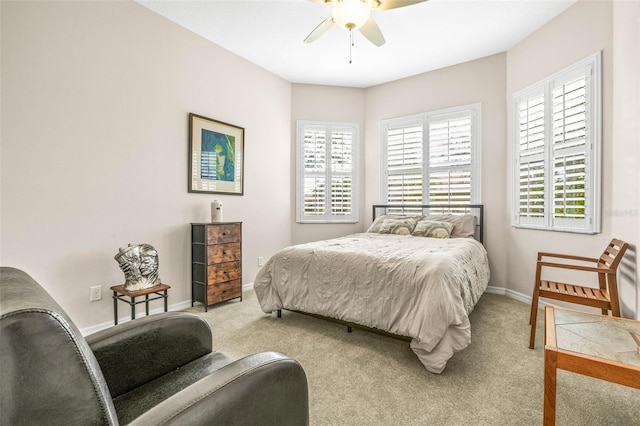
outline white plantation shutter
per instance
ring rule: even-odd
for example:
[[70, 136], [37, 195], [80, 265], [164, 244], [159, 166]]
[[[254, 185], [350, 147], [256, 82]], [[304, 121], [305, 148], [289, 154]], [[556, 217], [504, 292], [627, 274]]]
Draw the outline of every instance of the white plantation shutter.
[[355, 170], [353, 159], [353, 139], [354, 133], [351, 127], [340, 127], [336, 126], [331, 129], [331, 186], [330, 209], [332, 216], [336, 216], [351, 217], [353, 212], [352, 198], [353, 190], [353, 171]]
[[517, 226], [575, 232], [592, 233], [600, 232], [600, 195], [598, 190], [600, 177], [600, 54], [596, 54], [514, 95], [514, 155], [514, 212], [513, 225]]
[[517, 106], [518, 120], [518, 170], [518, 175], [514, 183], [518, 188], [519, 192], [518, 199], [518, 211], [521, 222], [539, 226], [543, 224], [545, 212], [545, 172], [544, 168], [545, 160], [545, 109], [545, 100], [544, 93], [537, 92], [521, 100]]
[[383, 183], [383, 200], [388, 204], [397, 204], [405, 206], [428, 204], [470, 204], [479, 200], [480, 179], [479, 174], [479, 161], [474, 159], [480, 155], [479, 125], [480, 105], [473, 105], [383, 121], [383, 171], [385, 179]]
[[317, 216], [324, 216], [326, 211], [326, 205], [325, 201], [327, 193], [326, 186], [326, 167], [327, 151], [326, 130], [321, 126], [314, 126], [310, 125], [305, 130], [303, 134], [304, 146], [303, 152], [304, 182], [304, 188], [303, 209], [306, 215]]
[[297, 121], [298, 168], [297, 191], [297, 221], [301, 223], [311, 222], [357, 222], [357, 205], [356, 188], [358, 129], [357, 124]]
[[326, 200], [326, 180], [324, 176], [319, 176], [315, 177], [304, 177], [304, 209], [305, 215], [321, 217], [325, 215]]
[[429, 204], [443, 204], [452, 205], [471, 204], [471, 174], [470, 170], [464, 170], [460, 171], [447, 171], [441, 172], [432, 170], [429, 174]]
[[578, 78], [558, 85], [552, 89], [552, 126], [553, 190], [553, 223], [562, 226], [580, 226], [579, 221], [584, 221], [587, 216], [585, 190], [587, 185], [586, 178], [586, 129], [587, 125], [586, 108], [586, 76], [582, 75]]
[[471, 178], [472, 156], [472, 116], [465, 113], [459, 117], [442, 119], [434, 118], [429, 121], [429, 204], [471, 204]]
[[423, 156], [423, 137], [422, 120], [414, 122], [407, 122], [397, 128], [391, 127], [387, 133], [387, 185], [386, 198], [388, 204], [421, 205], [423, 200], [422, 192], [423, 184], [423, 174], [422, 170]]

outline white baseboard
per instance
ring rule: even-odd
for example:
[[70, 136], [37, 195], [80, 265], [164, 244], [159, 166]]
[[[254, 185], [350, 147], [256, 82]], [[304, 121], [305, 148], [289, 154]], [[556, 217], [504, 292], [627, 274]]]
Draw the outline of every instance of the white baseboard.
[[[485, 292], [495, 294], [504, 295], [510, 297], [514, 299], [530, 305], [532, 302], [532, 297], [510, 289], [506, 289], [501, 287], [488, 286]], [[558, 305], [539, 299], [539, 308], [543, 308], [545, 306], [558, 306]]]
[[[113, 321], [110, 321], [80, 329], [80, 331], [83, 336], [87, 336], [94, 333], [113, 326]], [[191, 300], [186, 300], [168, 306], [168, 311], [179, 311], [191, 307]], [[118, 318], [118, 325], [130, 321], [131, 321], [129, 308], [122, 310], [126, 311], [126, 315]], [[242, 290], [245, 291], [253, 289], [253, 283], [242, 284]], [[164, 312], [164, 308], [160, 307], [149, 311], [150, 315]], [[145, 316], [144, 310], [140, 312], [136, 312], [136, 317], [140, 318]]]
[[[114, 326], [113, 321], [109, 321], [104, 323], [99, 324], [80, 329], [81, 335], [86, 336], [102, 330]], [[188, 300], [172, 304], [168, 306], [168, 311], [179, 311], [189, 307], [191, 307], [191, 300]], [[127, 309], [119, 309], [119, 313], [124, 311], [126, 315], [118, 318], [118, 325], [130, 321], [131, 321], [130, 314], [130, 309], [127, 305]], [[149, 312], [150, 315], [164, 312], [163, 306], [155, 309], [151, 309]], [[140, 312], [136, 312], [136, 318], [141, 318], [145, 316], [145, 312], [144, 310]]]
[[486, 290], [485, 291], [486, 293], [497, 294], [505, 295], [507, 289], [500, 287], [491, 286], [487, 286]]
[[[486, 290], [487, 293], [505, 295], [525, 303], [530, 304], [531, 302], [531, 297], [518, 292], [500, 287], [488, 286]], [[80, 329], [81, 335], [86, 336], [110, 327], [113, 326], [113, 321], [107, 322]], [[191, 307], [191, 299], [167, 306], [169, 311], [179, 311]], [[119, 324], [131, 321], [129, 314], [129, 310], [127, 309], [127, 315], [119, 318], [118, 321]], [[243, 291], [245, 291], [253, 289], [253, 282], [244, 284], [242, 286]], [[150, 310], [149, 314], [155, 314], [164, 312], [163, 308], [158, 308]], [[138, 318], [145, 316], [144, 312], [136, 314]], [[539, 305], [546, 305], [546, 303], [541, 300]]]
[[518, 292], [513, 290], [500, 287], [488, 286], [486, 290], [487, 293], [505, 295], [525, 303], [530, 304], [532, 301], [532, 297]]

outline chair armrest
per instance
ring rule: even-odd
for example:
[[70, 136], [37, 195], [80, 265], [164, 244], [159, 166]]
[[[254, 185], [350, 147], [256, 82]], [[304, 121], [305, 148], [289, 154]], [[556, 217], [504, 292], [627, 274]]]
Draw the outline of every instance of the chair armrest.
[[123, 394], [141, 385], [157, 378], [202, 356], [212, 352], [212, 333], [206, 321], [195, 315], [184, 312], [170, 312], [145, 317], [106, 329], [85, 337], [99, 364], [113, 398]]
[[264, 352], [246, 357], [225, 366], [169, 398], [134, 420], [130, 425], [148, 425], [152, 424], [185, 425], [223, 424], [298, 425], [307, 426], [309, 421], [308, 387], [305, 372], [297, 361], [275, 352]]
[[597, 263], [599, 259], [587, 257], [564, 254], [556, 253], [542, 252], [538, 252], [538, 260], [540, 260], [544, 257], [550, 257], [581, 261]]
[[611, 269], [603, 267], [592, 267], [579, 265], [565, 264], [549, 262], [537, 261], [538, 268], [547, 267], [551, 267], [565, 269], [578, 270], [590, 272], [603, 273], [611, 273], [615, 271]]

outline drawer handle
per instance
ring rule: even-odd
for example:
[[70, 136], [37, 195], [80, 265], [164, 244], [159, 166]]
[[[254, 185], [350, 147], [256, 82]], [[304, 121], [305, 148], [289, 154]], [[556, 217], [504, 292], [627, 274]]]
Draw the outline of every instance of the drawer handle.
[[223, 232], [222, 235], [225, 236], [226, 236], [226, 232]]
[[228, 253], [225, 251], [223, 251], [222, 254], [225, 255]]

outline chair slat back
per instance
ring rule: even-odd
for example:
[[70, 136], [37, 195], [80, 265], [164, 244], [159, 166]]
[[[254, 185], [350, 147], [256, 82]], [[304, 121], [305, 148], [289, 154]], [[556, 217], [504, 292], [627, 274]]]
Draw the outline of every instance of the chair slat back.
[[628, 243], [614, 238], [611, 241], [600, 257], [598, 263], [599, 266], [602, 266], [615, 271], [617, 268], [623, 257], [625, 252], [628, 247]]

